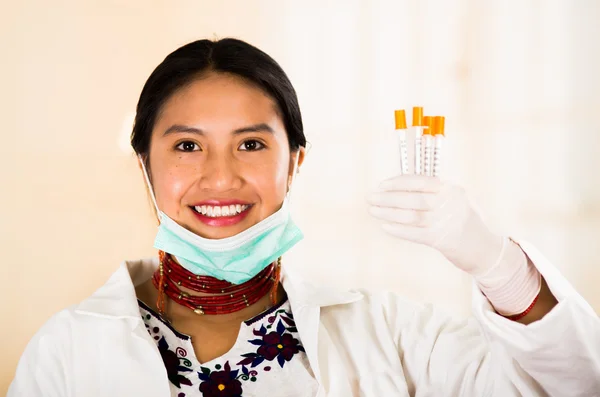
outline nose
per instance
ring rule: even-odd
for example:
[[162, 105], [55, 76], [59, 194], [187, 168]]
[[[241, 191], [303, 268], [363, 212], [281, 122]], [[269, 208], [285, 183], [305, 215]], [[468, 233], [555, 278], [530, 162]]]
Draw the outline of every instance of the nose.
[[239, 171], [239, 166], [233, 158], [222, 153], [213, 153], [208, 155], [200, 170], [199, 188], [206, 191], [223, 192], [239, 189], [241, 185], [241, 179]]

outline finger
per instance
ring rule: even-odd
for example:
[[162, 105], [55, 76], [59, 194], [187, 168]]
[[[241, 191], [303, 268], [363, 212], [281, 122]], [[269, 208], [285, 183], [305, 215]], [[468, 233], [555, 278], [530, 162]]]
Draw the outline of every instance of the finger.
[[379, 219], [391, 223], [412, 226], [420, 228], [428, 228], [435, 224], [438, 219], [434, 217], [434, 213], [427, 211], [419, 211], [390, 208], [378, 207], [373, 206], [369, 208], [369, 213], [373, 216]]
[[420, 192], [435, 193], [439, 192], [444, 184], [439, 178], [435, 177], [416, 175], [401, 175], [383, 181], [379, 186], [379, 190], [384, 191], [397, 191]]
[[425, 228], [421, 228], [413, 226], [409, 226], [396, 223], [385, 223], [381, 225], [381, 226], [384, 231], [389, 234], [395, 237], [420, 244], [429, 245], [431, 239], [429, 229]]
[[367, 198], [367, 202], [373, 206], [394, 208], [412, 210], [428, 211], [433, 210], [441, 206], [446, 199], [438, 194], [432, 193], [402, 192], [389, 191], [387, 192], [378, 192], [370, 194]]

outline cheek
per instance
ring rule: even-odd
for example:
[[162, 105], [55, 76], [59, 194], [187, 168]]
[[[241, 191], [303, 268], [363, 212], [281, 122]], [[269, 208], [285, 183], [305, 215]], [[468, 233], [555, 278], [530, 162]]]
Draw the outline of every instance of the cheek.
[[153, 173], [155, 193], [158, 206], [161, 210], [172, 214], [177, 212], [183, 197], [190, 187], [194, 182], [195, 170], [182, 166], [174, 165], [172, 166], [165, 166]]
[[280, 169], [270, 169], [266, 169], [262, 172], [255, 173], [252, 177], [253, 183], [258, 189], [258, 191], [267, 192], [271, 195], [277, 195], [277, 193], [285, 194], [285, 189], [287, 174]]
[[268, 212], [272, 210], [282, 202], [287, 190], [288, 170], [287, 161], [282, 158], [254, 169], [254, 172], [247, 176], [246, 181], [254, 186], [255, 191], [258, 192], [264, 205], [266, 205]]

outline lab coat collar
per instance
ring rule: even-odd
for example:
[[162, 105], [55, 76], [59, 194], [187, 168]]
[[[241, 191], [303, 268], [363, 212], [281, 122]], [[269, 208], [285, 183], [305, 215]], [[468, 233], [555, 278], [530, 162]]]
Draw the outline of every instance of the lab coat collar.
[[[122, 318], [140, 319], [140, 315], [135, 290], [136, 286], [148, 280], [158, 266], [158, 258], [124, 262], [105, 284], [78, 305], [75, 310], [81, 314], [117, 319]], [[362, 294], [358, 292], [339, 290], [327, 287], [313, 285], [303, 280], [290, 269], [283, 265], [282, 270], [282, 282], [293, 310], [303, 307], [310, 307], [317, 308], [354, 302], [363, 298]]]
[[364, 298], [361, 292], [343, 290], [332, 287], [323, 286], [312, 284], [303, 279], [292, 269], [282, 266], [282, 283], [287, 295], [293, 309], [307, 306], [320, 308], [324, 307], [352, 303]]
[[135, 291], [135, 287], [141, 284], [150, 278], [155, 270], [158, 266], [158, 258], [131, 261], [126, 261], [114, 272], [106, 283], [76, 307], [75, 311], [80, 314], [116, 319], [129, 318], [140, 319], [140, 314]]

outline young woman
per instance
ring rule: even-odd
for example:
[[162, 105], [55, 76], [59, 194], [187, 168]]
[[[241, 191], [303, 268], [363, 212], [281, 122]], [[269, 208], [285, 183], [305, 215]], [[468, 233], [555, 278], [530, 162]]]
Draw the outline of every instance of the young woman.
[[289, 273], [279, 258], [303, 236], [290, 218], [287, 200], [294, 176], [304, 159], [306, 142], [296, 93], [284, 72], [274, 60], [255, 47], [236, 39], [200, 40], [175, 50], [152, 72], [140, 95], [132, 141], [160, 221], [155, 247], [160, 251], [157, 258], [124, 263], [103, 287], [86, 300], [53, 316], [29, 343], [21, 359], [8, 396], [146, 396], [231, 396], [593, 396], [600, 392], [600, 322], [596, 314], [557, 271], [530, 246], [491, 233], [472, 208], [461, 189], [431, 177], [402, 176], [382, 182], [381, 189], [370, 197], [371, 213], [385, 222], [383, 227], [393, 235], [436, 248], [457, 267], [474, 276], [474, 318], [457, 323], [428, 306], [409, 302], [394, 294], [336, 290], [312, 285]]

